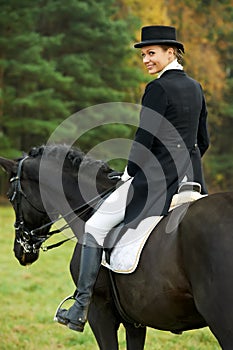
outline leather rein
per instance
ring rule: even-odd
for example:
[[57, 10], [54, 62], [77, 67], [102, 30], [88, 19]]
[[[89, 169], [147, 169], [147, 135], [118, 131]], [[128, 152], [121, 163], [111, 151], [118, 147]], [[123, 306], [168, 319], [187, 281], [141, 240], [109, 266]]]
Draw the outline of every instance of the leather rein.
[[[17, 172], [16, 176], [10, 178], [10, 183], [14, 184], [14, 190], [12, 196], [8, 198], [12, 204], [15, 202], [15, 206], [14, 206], [16, 218], [14, 226], [16, 233], [16, 241], [20, 244], [24, 251], [24, 253], [38, 253], [41, 248], [43, 252], [58, 247], [71, 239], [75, 238], [75, 235], [71, 237], [58, 242], [47, 247], [42, 245], [45, 241], [55, 234], [63, 231], [66, 229], [70, 228], [70, 224], [66, 223], [65, 225], [58, 229], [50, 231], [45, 234], [37, 235], [37, 233], [49, 227], [50, 228], [54, 223], [58, 222], [63, 219], [65, 219], [72, 214], [75, 213], [78, 215], [73, 219], [68, 221], [71, 222], [77, 219], [77, 217], [80, 218], [90, 210], [91, 205], [95, 204], [104, 196], [110, 193], [115, 189], [115, 185], [105, 191], [99, 195], [95, 197], [86, 203], [51, 221], [37, 228], [30, 230], [26, 227], [23, 215], [22, 204], [22, 197], [28, 202], [31, 207], [39, 213], [44, 214], [48, 216], [47, 212], [38, 208], [33, 204], [29, 200], [22, 188], [21, 183], [21, 177], [23, 164], [25, 160], [29, 158], [29, 156], [26, 156], [19, 161]], [[114, 172], [109, 175], [109, 179], [113, 180], [120, 179], [122, 173]]]

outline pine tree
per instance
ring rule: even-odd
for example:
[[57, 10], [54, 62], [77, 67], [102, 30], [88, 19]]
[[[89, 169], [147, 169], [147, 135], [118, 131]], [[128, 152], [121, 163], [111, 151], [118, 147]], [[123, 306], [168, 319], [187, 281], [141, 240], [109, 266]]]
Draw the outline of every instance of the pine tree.
[[[136, 68], [129, 65], [131, 55], [134, 51], [133, 47], [134, 19], [130, 16], [119, 16], [119, 6], [117, 1], [111, 0], [69, 0], [65, 2], [61, 0], [0, 0], [0, 148], [1, 156], [16, 157], [20, 155], [22, 151], [28, 151], [30, 147], [46, 142], [51, 133], [61, 122], [72, 114], [86, 107], [101, 103], [121, 101], [138, 102], [138, 89], [140, 77]], [[126, 125], [110, 125], [98, 130], [92, 130], [91, 134], [83, 136], [80, 145], [85, 151], [106, 138], [117, 137], [129, 137], [132, 133], [132, 128]], [[96, 118], [102, 118], [99, 114]]]
[[[59, 71], [65, 76], [73, 78], [70, 88], [64, 95], [66, 99], [72, 106], [70, 112], [75, 113], [87, 107], [109, 102], [136, 102], [140, 78], [138, 69], [129, 65], [130, 58], [134, 52], [133, 45], [134, 21], [132, 17], [118, 18], [119, 8], [117, 1], [111, 0], [81, 0], [77, 1], [71, 0], [64, 2], [61, 0], [43, 1], [38, 29], [42, 35], [48, 37], [56, 36], [61, 39], [60, 45], [52, 49], [48, 46], [43, 55], [48, 59], [54, 57]], [[79, 142], [80, 147], [85, 151], [107, 138], [122, 137], [130, 137], [132, 131], [130, 127], [121, 125], [115, 126], [110, 125], [98, 128], [83, 136]], [[101, 120], [101, 115], [95, 116]]]
[[56, 68], [56, 63], [52, 60], [47, 60], [43, 58], [43, 52], [46, 46], [52, 46], [54, 38], [51, 39], [43, 37], [37, 32], [35, 27], [38, 19], [39, 11], [35, 1], [25, 1], [19, 2], [11, 0], [1, 2], [0, 23], [1, 32], [0, 43], [0, 49], [1, 55], [0, 68], [1, 108], [0, 112], [1, 124], [0, 146], [2, 155], [14, 156], [20, 153], [19, 151], [26, 150], [32, 142], [39, 142], [46, 135], [53, 130], [58, 120], [61, 120], [69, 112], [67, 103], [62, 100], [59, 89], [64, 90], [70, 85], [71, 78], [64, 77]]
[[138, 81], [135, 77], [135, 69], [130, 69], [126, 63], [132, 51], [130, 47], [131, 34], [129, 29], [130, 24], [127, 20], [113, 19], [118, 10], [114, 0], [101, 0], [97, 2], [94, 0], [81, 0], [77, 1], [69, 0], [65, 2], [60, 0], [44, 1], [45, 4], [42, 10], [42, 15], [40, 23], [40, 32], [45, 35], [50, 36], [56, 35], [61, 37], [61, 43], [57, 48], [56, 52], [48, 47], [45, 54], [48, 59], [55, 54], [58, 68], [65, 76], [73, 77], [72, 89], [67, 93], [67, 97], [73, 104], [73, 113], [88, 106], [100, 103], [117, 101], [132, 100], [132, 94], [133, 88], [137, 86]]

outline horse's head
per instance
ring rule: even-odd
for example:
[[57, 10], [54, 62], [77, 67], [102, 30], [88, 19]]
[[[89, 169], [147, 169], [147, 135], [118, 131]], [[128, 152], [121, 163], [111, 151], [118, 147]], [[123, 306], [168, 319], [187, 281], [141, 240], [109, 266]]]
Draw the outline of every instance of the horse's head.
[[[70, 149], [68, 146], [56, 145], [58, 146], [42, 146], [31, 150], [27, 156], [16, 161], [3, 158], [0, 157], [0, 165], [9, 175], [9, 187], [7, 195], [14, 209], [16, 218], [15, 225], [15, 231], [14, 252], [16, 257], [22, 265], [30, 264], [37, 260], [39, 256], [39, 250], [43, 242], [50, 236], [49, 231], [51, 226], [52, 220], [57, 218], [59, 213], [66, 218], [72, 230], [78, 235], [76, 223], [77, 216], [81, 213], [78, 209], [82, 209], [86, 205], [89, 210], [89, 205], [96, 196], [95, 204], [101, 195], [115, 186], [119, 178], [108, 166], [106, 163], [88, 158], [79, 150], [75, 148]], [[90, 214], [90, 210], [85, 212], [82, 210], [82, 220], [86, 220]], [[62, 179], [58, 176], [62, 173]]]
[[48, 215], [41, 200], [39, 189], [38, 182], [30, 173], [30, 167], [28, 166], [30, 162], [30, 158], [26, 157], [16, 161], [3, 158], [0, 157], [0, 165], [9, 175], [9, 186], [7, 195], [14, 209], [16, 218], [15, 225], [14, 253], [21, 265], [25, 266], [34, 262], [38, 259], [40, 248], [44, 240], [48, 238], [47, 236], [49, 232], [51, 224], [51, 220]]

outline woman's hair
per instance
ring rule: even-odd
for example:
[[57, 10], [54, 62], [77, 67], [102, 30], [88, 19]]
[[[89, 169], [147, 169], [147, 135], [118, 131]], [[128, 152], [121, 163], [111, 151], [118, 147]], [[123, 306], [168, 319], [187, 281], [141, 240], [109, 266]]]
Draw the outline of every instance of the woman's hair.
[[165, 51], [166, 51], [170, 48], [173, 48], [174, 49], [174, 53], [176, 57], [179, 64], [183, 64], [183, 56], [184, 54], [181, 49], [180, 49], [175, 46], [161, 45], [161, 48]]

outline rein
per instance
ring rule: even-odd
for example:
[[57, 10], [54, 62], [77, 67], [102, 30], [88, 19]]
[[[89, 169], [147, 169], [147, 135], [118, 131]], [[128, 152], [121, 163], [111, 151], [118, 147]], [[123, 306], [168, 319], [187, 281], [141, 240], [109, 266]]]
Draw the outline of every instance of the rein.
[[[47, 214], [47, 212], [39, 209], [30, 202], [27, 197], [22, 188], [21, 183], [21, 179], [22, 167], [25, 160], [29, 158], [29, 155], [19, 161], [19, 163], [16, 176], [10, 179], [10, 183], [14, 183], [14, 190], [13, 194], [9, 200], [13, 203], [14, 199], [16, 202], [15, 210], [16, 216], [16, 220], [14, 225], [16, 233], [16, 237], [17, 241], [21, 246], [24, 250], [25, 253], [37, 253], [41, 248], [44, 252], [49, 250], [60, 246], [66, 242], [74, 238], [75, 235], [71, 237], [58, 242], [47, 247], [42, 245], [45, 241], [55, 234], [63, 231], [66, 229], [70, 228], [70, 224], [67, 223], [59, 229], [54, 230], [49, 232], [45, 235], [36, 235], [36, 233], [41, 231], [48, 227], [50, 227], [61, 220], [66, 218], [72, 214], [76, 213], [78, 215], [69, 221], [72, 222], [78, 218], [80, 218], [90, 210], [90, 206], [98, 202], [100, 199], [109, 194], [115, 189], [115, 185], [105, 191], [91, 200], [61, 216], [56, 219], [52, 220], [45, 224], [37, 228], [32, 230], [28, 230], [25, 225], [22, 208], [22, 198], [24, 197], [31, 206], [37, 211], [42, 214]], [[109, 178], [113, 180], [116, 179], [120, 179], [120, 173], [114, 173]]]
[[[75, 237], [75, 236], [68, 238], [46, 247], [41, 246], [43, 243], [54, 234], [59, 233], [71, 226], [67, 222], [62, 228], [48, 232], [46, 235], [37, 236], [36, 233], [44, 229], [74, 213], [77, 213], [76, 217], [72, 218], [71, 222], [77, 219], [77, 215], [80, 218], [90, 210], [90, 206], [98, 202], [102, 198], [103, 198], [113, 191], [116, 187], [115, 185], [103, 192], [86, 203], [67, 213], [33, 230], [28, 230], [25, 225], [22, 207], [22, 198], [24, 198], [33, 208], [35, 210], [42, 214], [47, 214], [47, 212], [39, 209], [29, 201], [21, 186], [21, 174], [24, 161], [30, 157], [27, 156], [20, 160], [19, 163], [16, 176], [10, 179], [10, 183], [13, 183], [14, 187], [13, 195], [9, 198], [12, 203], [16, 200], [15, 210], [16, 216], [15, 227], [17, 244], [18, 242], [23, 249], [24, 253], [38, 253], [41, 248], [44, 252], [60, 246]], [[109, 274], [113, 292], [114, 301], [118, 311], [122, 318], [127, 322], [132, 324], [136, 327], [142, 327], [141, 323], [136, 325], [135, 321], [128, 316], [122, 307], [119, 300], [118, 292], [114, 278], [111, 271], [109, 269]], [[113, 180], [120, 179], [122, 174], [120, 173], [114, 172], [108, 177]]]

